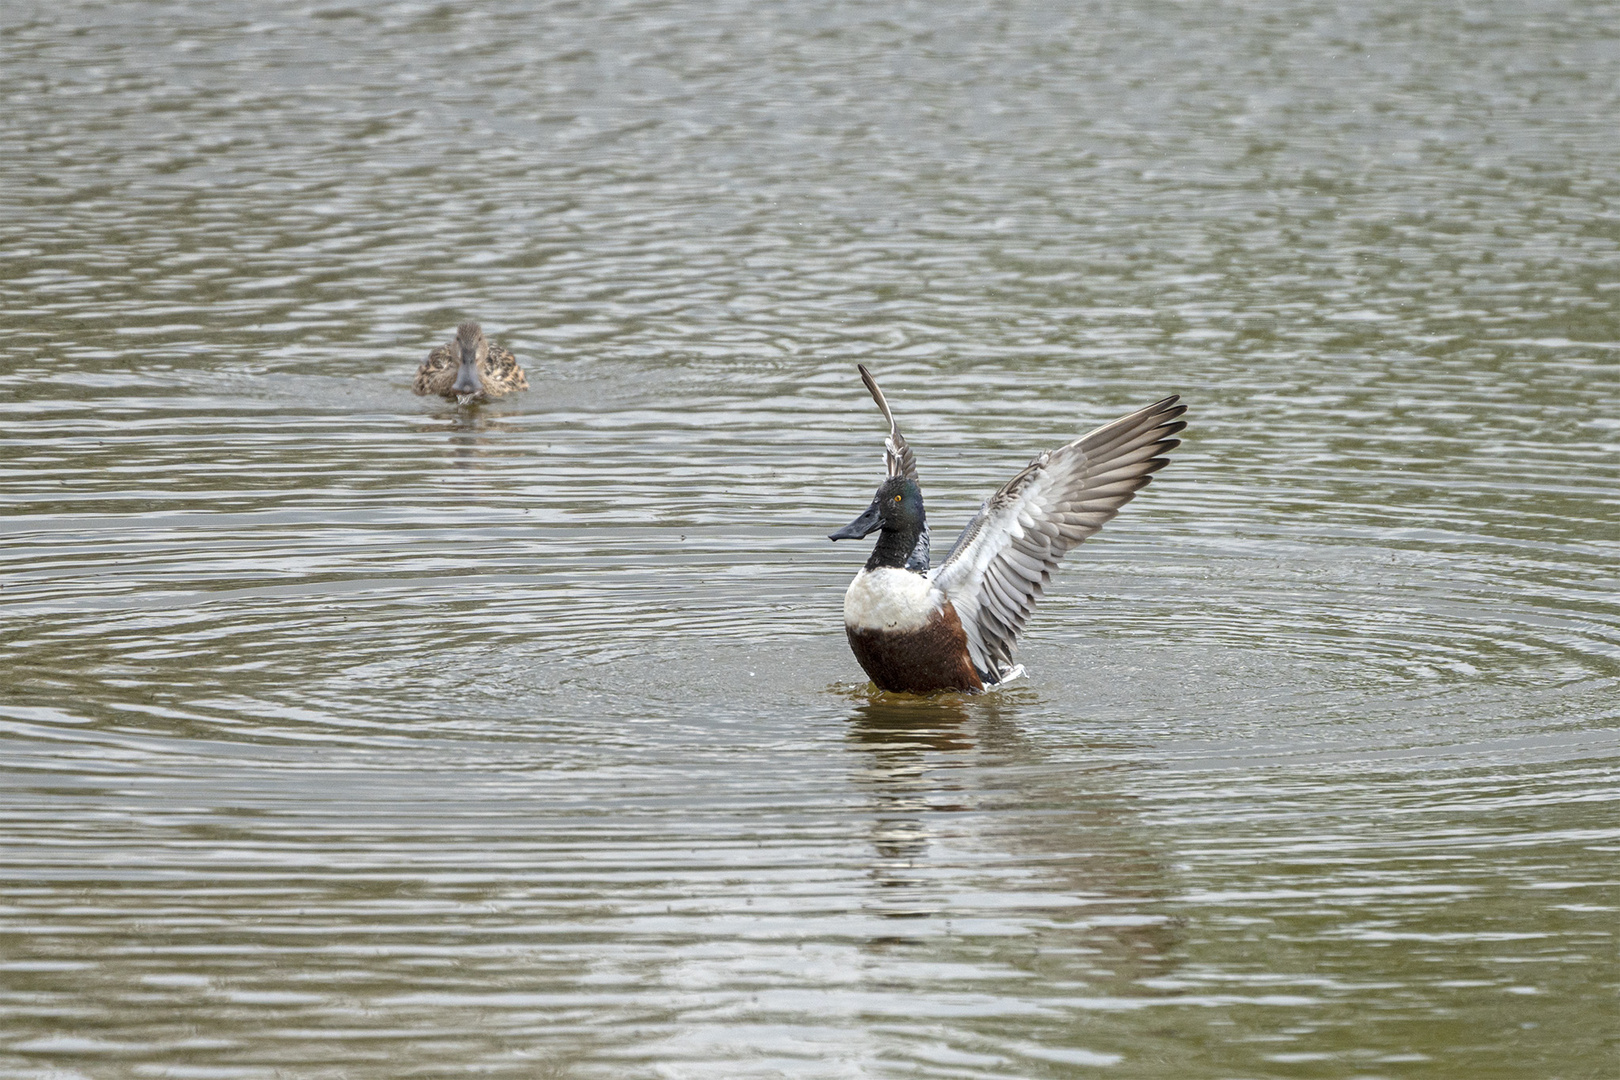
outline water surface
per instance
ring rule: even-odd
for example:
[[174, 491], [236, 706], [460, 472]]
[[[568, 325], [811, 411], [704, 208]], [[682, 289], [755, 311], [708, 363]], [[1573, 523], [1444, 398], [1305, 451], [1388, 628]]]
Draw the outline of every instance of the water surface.
[[[1620, 421], [1620, 31], [1604, 4], [900, 4], [23, 3], [0, 23], [0, 501], [0, 1075], [8, 1077], [1437, 1077], [1607, 1077], [1619, 1074], [1620, 698]], [[916, 450], [939, 545], [1029, 456], [1167, 393], [1184, 394], [1193, 425], [1171, 468], [1070, 561], [1026, 633], [1027, 682], [981, 698], [880, 696], [864, 682], [841, 633], [841, 593], [865, 552], [823, 538], [865, 506], [881, 476], [881, 422], [853, 373], [857, 359], [877, 370]], [[534, 390], [473, 411], [410, 395], [414, 364], [469, 316], [525, 361]]]

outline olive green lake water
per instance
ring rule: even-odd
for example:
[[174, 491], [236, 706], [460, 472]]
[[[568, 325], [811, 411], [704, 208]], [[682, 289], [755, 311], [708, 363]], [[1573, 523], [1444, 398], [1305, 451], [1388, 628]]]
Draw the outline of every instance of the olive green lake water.
[[[1620, 1078], [1620, 12], [1606, 2], [846, 2], [5, 2], [0, 28], [0, 1077], [9, 1078], [1065, 1078]], [[1169, 469], [1065, 565], [1025, 632], [1027, 679], [983, 697], [879, 695], [864, 679], [843, 636], [841, 596], [867, 549], [824, 538], [865, 508], [882, 476], [882, 424], [854, 370], [876, 370], [916, 450], [937, 552], [1031, 455], [1172, 392], [1192, 423]], [[476, 409], [412, 396], [414, 366], [468, 317], [519, 355], [533, 389]]]

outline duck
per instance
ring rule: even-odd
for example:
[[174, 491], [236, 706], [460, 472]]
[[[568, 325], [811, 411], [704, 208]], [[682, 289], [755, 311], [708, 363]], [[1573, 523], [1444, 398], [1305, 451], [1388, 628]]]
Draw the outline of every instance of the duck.
[[503, 396], [511, 392], [529, 388], [526, 375], [511, 352], [487, 340], [477, 322], [469, 321], [458, 325], [454, 340], [433, 350], [419, 368], [412, 388], [418, 396], [433, 394], [464, 404]]
[[1042, 452], [982, 503], [938, 566], [930, 566], [929, 531], [914, 457], [875, 378], [864, 364], [857, 364], [861, 378], [890, 428], [884, 444], [887, 477], [863, 514], [828, 536], [830, 540], [858, 540], [879, 533], [868, 560], [845, 591], [844, 618], [848, 641], [859, 664], [879, 690], [920, 694], [948, 691], [977, 693], [998, 687], [1025, 674], [1016, 657], [1019, 634], [1064, 554], [1100, 529], [1166, 465], [1186, 425], [1179, 395], [1172, 395], [1108, 423], [1053, 450]]

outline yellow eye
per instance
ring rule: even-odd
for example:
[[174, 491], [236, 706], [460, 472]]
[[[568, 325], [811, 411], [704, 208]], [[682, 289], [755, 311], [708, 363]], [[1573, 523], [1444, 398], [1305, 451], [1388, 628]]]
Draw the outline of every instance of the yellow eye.
[[897, 494], [892, 501], [898, 503], [902, 501], [902, 495]]

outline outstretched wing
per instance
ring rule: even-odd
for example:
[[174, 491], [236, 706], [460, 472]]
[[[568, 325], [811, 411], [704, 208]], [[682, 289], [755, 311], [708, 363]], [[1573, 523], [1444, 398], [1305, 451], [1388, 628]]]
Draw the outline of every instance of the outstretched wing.
[[887, 477], [898, 476], [917, 482], [916, 458], [901, 433], [883, 394], [875, 379], [865, 365], [857, 364], [863, 382], [891, 427], [885, 443]]
[[1164, 455], [1180, 444], [1174, 436], [1187, 426], [1178, 419], [1187, 409], [1172, 396], [1101, 427], [1053, 451], [1042, 453], [986, 501], [931, 577], [948, 595], [966, 631], [971, 658], [986, 682], [998, 681], [1013, 668], [1017, 637], [1062, 555], [1101, 528], [1169, 461]]
[[[862, 380], [890, 426], [890, 430], [885, 442], [885, 458], [888, 477], [901, 476], [914, 482], [918, 481], [915, 456], [901, 433], [883, 394], [875, 379], [865, 365], [857, 363]], [[920, 573], [928, 573], [930, 561], [930, 537], [925, 518], [923, 531], [906, 563], [906, 569]]]

